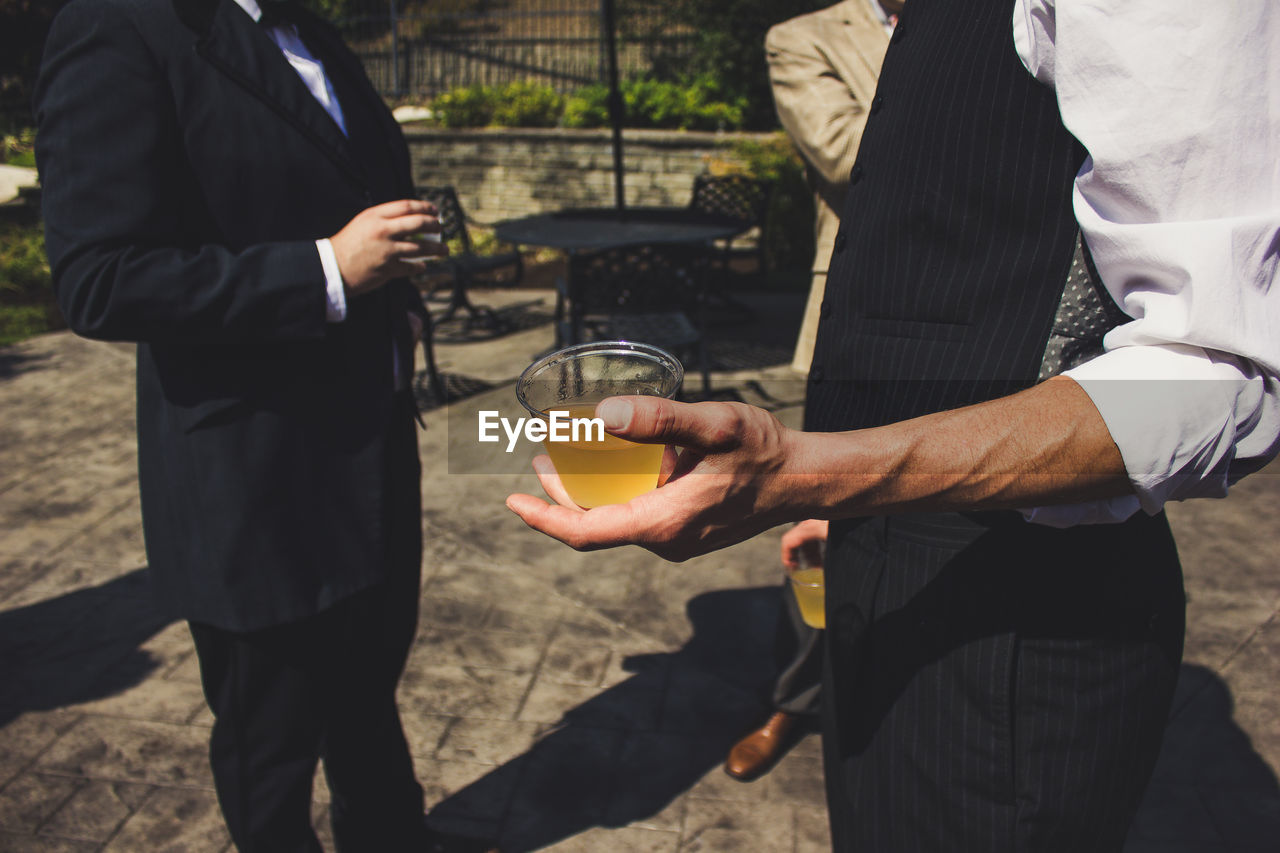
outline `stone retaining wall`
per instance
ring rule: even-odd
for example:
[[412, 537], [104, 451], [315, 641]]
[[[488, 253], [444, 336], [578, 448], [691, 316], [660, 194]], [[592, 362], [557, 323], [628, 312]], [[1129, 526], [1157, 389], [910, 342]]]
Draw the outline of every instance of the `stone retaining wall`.
[[[415, 181], [419, 186], [453, 184], [468, 215], [482, 224], [572, 206], [612, 205], [614, 200], [611, 138], [608, 130], [516, 129], [471, 129], [453, 130], [409, 127], [405, 131], [411, 154]], [[737, 140], [767, 138], [769, 134], [755, 134], [630, 130], [624, 133], [625, 190], [628, 205], [686, 205], [696, 174], [714, 171], [713, 166], [734, 161], [732, 146]]]

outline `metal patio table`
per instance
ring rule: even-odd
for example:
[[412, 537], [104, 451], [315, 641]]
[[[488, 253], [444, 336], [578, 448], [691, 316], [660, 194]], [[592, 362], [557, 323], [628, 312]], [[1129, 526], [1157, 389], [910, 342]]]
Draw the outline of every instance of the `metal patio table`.
[[[749, 229], [751, 224], [734, 218], [706, 214], [683, 207], [628, 207], [624, 208], [574, 208], [503, 221], [494, 225], [494, 233], [501, 242], [558, 249], [570, 254], [650, 244], [677, 243], [710, 243], [735, 236]], [[563, 346], [572, 333], [564, 327], [562, 298], [557, 299], [556, 347]], [[573, 293], [572, 263], [568, 263], [564, 292]]]

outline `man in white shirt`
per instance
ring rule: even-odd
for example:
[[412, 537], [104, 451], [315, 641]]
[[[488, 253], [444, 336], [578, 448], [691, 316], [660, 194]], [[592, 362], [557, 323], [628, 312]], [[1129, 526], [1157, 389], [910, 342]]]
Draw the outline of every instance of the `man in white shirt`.
[[1160, 509], [1168, 500], [1225, 495], [1230, 482], [1268, 463], [1280, 442], [1280, 302], [1275, 295], [1280, 233], [1280, 96], [1268, 82], [1280, 21], [1273, 4], [1251, 3], [1227, 16], [1206, 17], [1200, 4], [1029, 0], [1006, 2], [912, 0], [894, 32], [837, 236], [810, 383], [806, 425], [821, 432], [795, 433], [751, 407], [620, 398], [597, 409], [615, 435], [684, 446], [676, 475], [664, 487], [622, 506], [577, 510], [543, 459], [535, 464], [555, 505], [517, 494], [507, 504], [532, 526], [582, 550], [634, 542], [677, 561], [729, 544], [780, 523], [807, 517], [832, 519], [827, 572], [828, 673], [824, 681], [824, 745], [833, 837], [837, 849], [1119, 850], [1154, 762], [1181, 654], [1182, 592], [1176, 554]]

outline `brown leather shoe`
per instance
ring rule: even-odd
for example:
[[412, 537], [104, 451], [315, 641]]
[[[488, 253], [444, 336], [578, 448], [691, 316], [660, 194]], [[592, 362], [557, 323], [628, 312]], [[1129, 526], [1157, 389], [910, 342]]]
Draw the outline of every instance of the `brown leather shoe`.
[[790, 746], [787, 736], [797, 719], [794, 715], [779, 711], [774, 713], [761, 728], [749, 734], [731, 748], [724, 766], [726, 774], [740, 781], [751, 781], [768, 771]]

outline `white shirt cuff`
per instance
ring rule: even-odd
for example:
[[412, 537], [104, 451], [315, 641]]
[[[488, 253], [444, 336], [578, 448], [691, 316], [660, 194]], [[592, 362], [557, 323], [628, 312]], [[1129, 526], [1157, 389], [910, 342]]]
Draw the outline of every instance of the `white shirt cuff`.
[[330, 240], [328, 238], [315, 241], [325, 276], [327, 303], [326, 318], [328, 322], [335, 323], [345, 321], [347, 310], [344, 285]]
[[1086, 391], [1101, 415], [1122, 456], [1127, 473], [1143, 510], [1154, 515], [1168, 500], [1225, 496], [1232, 477], [1232, 463], [1268, 453], [1269, 437], [1274, 434], [1276, 413], [1262, 378], [1244, 360], [1189, 345], [1124, 346], [1065, 372]]

